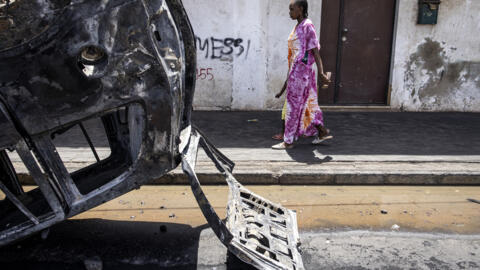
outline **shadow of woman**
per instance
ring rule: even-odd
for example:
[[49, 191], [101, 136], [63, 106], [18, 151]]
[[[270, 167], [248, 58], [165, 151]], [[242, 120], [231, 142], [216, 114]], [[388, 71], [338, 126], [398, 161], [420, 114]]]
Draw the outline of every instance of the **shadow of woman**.
[[[297, 143], [299, 144], [295, 144], [295, 147], [291, 149], [287, 149], [286, 152], [293, 160], [297, 162], [302, 163], [309, 165], [326, 163], [331, 161], [334, 159], [328, 155], [324, 156], [319, 152], [317, 147], [310, 144], [303, 144]], [[330, 146], [326, 145], [322, 145], [324, 148]]]

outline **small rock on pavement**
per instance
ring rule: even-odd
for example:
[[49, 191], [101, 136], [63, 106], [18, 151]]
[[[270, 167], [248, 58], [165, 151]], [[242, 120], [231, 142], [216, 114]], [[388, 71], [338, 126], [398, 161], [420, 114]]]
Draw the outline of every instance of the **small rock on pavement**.
[[400, 226], [396, 224], [394, 224], [393, 226], [392, 224], [391, 230], [396, 231], [398, 231], [400, 228]]
[[386, 210], [381, 210], [381, 214], [385, 214], [384, 215], [388, 214], [388, 211]]
[[169, 218], [174, 218], [177, 216], [173, 213], [169, 215]]
[[94, 257], [94, 258], [85, 259], [84, 262], [84, 263], [86, 270], [102, 270], [103, 268], [103, 264], [102, 260], [98, 257]]

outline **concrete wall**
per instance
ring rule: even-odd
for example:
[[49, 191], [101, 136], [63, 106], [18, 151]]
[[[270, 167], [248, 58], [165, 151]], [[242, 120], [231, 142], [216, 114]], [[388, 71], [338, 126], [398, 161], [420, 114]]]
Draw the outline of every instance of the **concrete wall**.
[[[274, 95], [282, 86], [287, 74], [287, 38], [296, 22], [291, 20], [288, 15], [288, 7], [290, 0], [183, 0], [197, 37], [198, 57], [198, 73], [197, 88], [194, 105], [196, 109], [223, 110], [261, 110], [280, 109], [283, 104], [283, 99], [275, 99]], [[391, 79], [392, 85], [390, 103], [393, 109], [413, 111], [480, 111], [480, 6], [480, 0], [443, 0], [440, 9], [438, 25], [416, 25], [418, 0], [397, 0], [399, 6], [394, 46]], [[310, 16], [319, 33], [322, 0], [310, 1]]]
[[391, 104], [393, 108], [414, 111], [480, 111], [480, 0], [443, 0], [439, 12], [438, 25], [416, 25], [418, 8], [417, 1], [409, 0], [400, 0], [399, 6], [397, 38], [395, 44], [393, 78], [392, 83]]
[[[291, 0], [183, 0], [186, 9], [197, 37], [198, 62], [197, 85], [194, 107], [198, 109], [221, 110], [265, 110], [282, 108], [283, 100], [275, 99], [274, 95], [280, 90], [286, 78], [288, 69], [287, 58], [287, 39], [296, 22], [291, 20], [288, 14], [288, 7]], [[319, 30], [321, 1], [310, 1], [310, 16]]]

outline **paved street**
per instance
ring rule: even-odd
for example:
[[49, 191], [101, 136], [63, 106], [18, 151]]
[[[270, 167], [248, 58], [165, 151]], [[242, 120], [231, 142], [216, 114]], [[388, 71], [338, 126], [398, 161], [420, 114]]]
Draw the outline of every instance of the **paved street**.
[[[306, 269], [477, 269], [480, 265], [480, 205], [466, 200], [480, 197], [480, 188], [455, 186], [446, 187], [418, 186], [399, 186], [395, 187], [373, 186], [368, 187], [354, 186], [250, 186], [251, 190], [265, 197], [297, 211], [301, 233], [303, 257]], [[188, 186], [148, 186], [132, 192], [51, 228], [48, 238], [43, 241], [39, 235], [0, 250], [0, 260], [3, 269], [84, 269], [84, 263], [102, 263], [104, 269], [248, 269], [244, 264], [230, 256], [206, 224]], [[216, 211], [224, 216], [228, 189], [224, 186], [207, 186], [205, 191]]]

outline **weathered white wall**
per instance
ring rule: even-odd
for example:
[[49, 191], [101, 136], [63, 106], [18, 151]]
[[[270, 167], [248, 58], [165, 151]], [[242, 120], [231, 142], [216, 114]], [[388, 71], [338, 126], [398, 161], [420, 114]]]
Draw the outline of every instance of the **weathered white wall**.
[[480, 0], [443, 0], [439, 12], [438, 24], [432, 26], [416, 24], [418, 7], [416, 0], [400, 0], [394, 56], [394, 65], [392, 79], [391, 106], [397, 109], [413, 111], [480, 111]]
[[[287, 39], [296, 22], [291, 20], [288, 14], [288, 7], [291, 0], [183, 0], [184, 4], [194, 29], [197, 40], [198, 59], [197, 86], [194, 105], [195, 109], [232, 110], [255, 110], [278, 109], [283, 105], [283, 100], [273, 98], [280, 89], [287, 76]], [[315, 24], [319, 33], [321, 1], [310, 1], [309, 16]]]
[[[279, 91], [287, 75], [287, 38], [296, 22], [290, 19], [288, 13], [289, 0], [183, 0], [197, 37], [198, 57], [198, 74], [195, 104], [195, 109], [224, 110], [268, 110], [281, 108], [284, 99], [275, 99], [274, 95]], [[399, 4], [396, 37], [394, 45], [392, 75], [392, 86], [390, 102], [393, 109], [413, 111], [480, 111], [480, 6], [480, 0], [443, 0], [440, 9], [438, 25], [417, 25], [418, 0], [398, 0]], [[321, 0], [310, 1], [310, 18], [314, 23], [318, 33], [320, 28]]]

